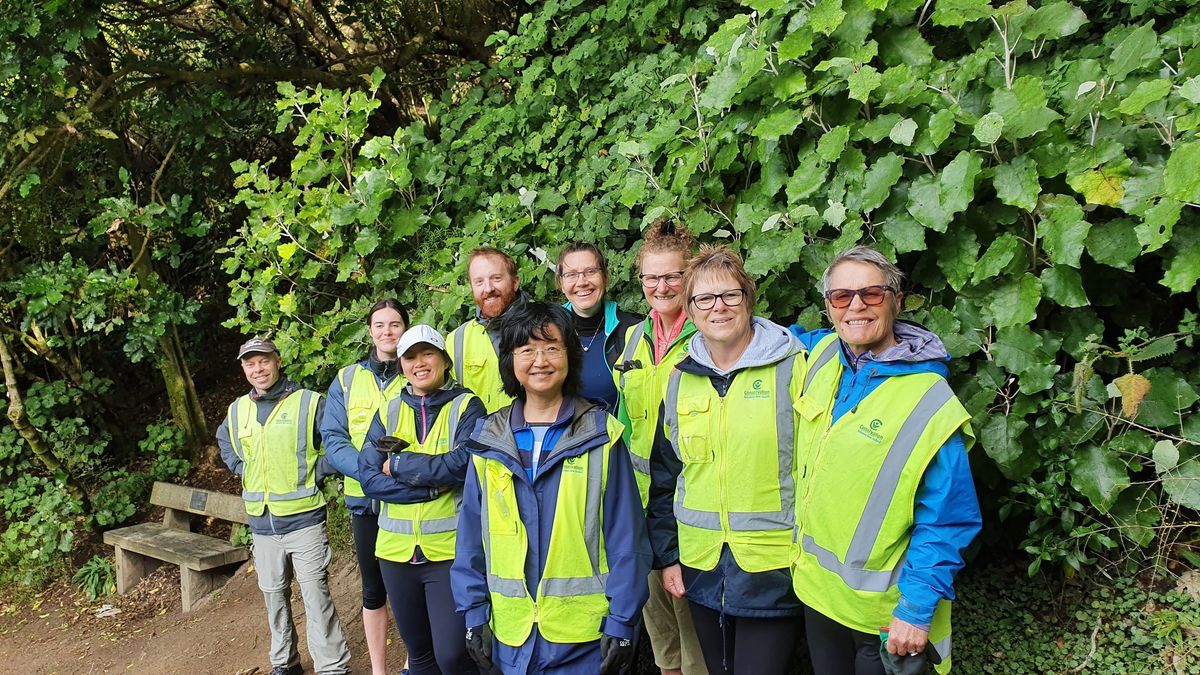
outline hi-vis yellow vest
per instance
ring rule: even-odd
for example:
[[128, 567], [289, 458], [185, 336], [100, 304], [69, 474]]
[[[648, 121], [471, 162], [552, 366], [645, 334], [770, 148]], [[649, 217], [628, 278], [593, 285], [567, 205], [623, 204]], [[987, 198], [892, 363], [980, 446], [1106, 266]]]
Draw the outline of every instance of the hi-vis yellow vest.
[[244, 463], [242, 479], [242, 495], [248, 515], [262, 516], [268, 504], [272, 514], [280, 516], [294, 515], [324, 507], [324, 500], [316, 484], [316, 465], [318, 457], [315, 440], [315, 423], [320, 395], [307, 389], [300, 389], [290, 393], [277, 403], [264, 424], [259, 424], [255, 402], [247, 395], [241, 396], [228, 407], [230, 439], [235, 453]]
[[[648, 318], [641, 323], [630, 327], [626, 334], [625, 348], [613, 371], [614, 382], [621, 397], [619, 407], [628, 422], [625, 441], [630, 454], [643, 508], [647, 506], [650, 481], [649, 460], [657, 426], [659, 410], [665, 395], [669, 376], [675, 365], [687, 356], [689, 339], [696, 329], [690, 320], [685, 320], [684, 327], [660, 362], [654, 363], [652, 319]], [[644, 339], [649, 332], [649, 339]]]
[[494, 347], [484, 325], [474, 319], [461, 325], [452, 332], [447, 341], [448, 353], [453, 364], [454, 377], [457, 383], [475, 393], [481, 399], [488, 415], [512, 403], [513, 398], [504, 393], [499, 371], [499, 360]]
[[[419, 545], [425, 557], [434, 562], [454, 559], [457, 520], [462, 490], [456, 489], [441, 494], [431, 501], [411, 504], [395, 504], [384, 502], [378, 520], [380, 530], [377, 537], [375, 554], [378, 558], [399, 562], [409, 562], [413, 557], [415, 548]], [[423, 443], [417, 441], [415, 412], [399, 398], [393, 399], [387, 406], [385, 425], [386, 433], [410, 442], [407, 451], [429, 454], [445, 454], [454, 448], [458, 424], [463, 410], [474, 396], [467, 391], [442, 406]]]
[[677, 521], [680, 562], [694, 569], [711, 570], [717, 565], [722, 547], [728, 544], [741, 570], [755, 572], [787, 568], [791, 559], [791, 542], [795, 516], [793, 471], [795, 414], [792, 405], [805, 372], [805, 357], [799, 353], [774, 364], [737, 371], [724, 398], [718, 395], [708, 377], [676, 370], [671, 373], [664, 403], [665, 431], [683, 466], [675, 491], [674, 512]]
[[481, 494], [481, 524], [492, 613], [491, 626], [498, 641], [517, 648], [528, 639], [536, 622], [543, 638], [555, 643], [584, 643], [600, 639], [600, 625], [610, 609], [605, 591], [609, 572], [604, 542], [602, 520], [603, 494], [607, 485], [610, 450], [623, 433], [622, 425], [606, 414], [608, 441], [583, 455], [569, 458], [560, 463], [560, 480], [550, 541], [535, 599], [531, 596], [525, 580], [525, 563], [529, 545], [528, 534], [518, 510], [513, 473], [499, 460], [473, 456]]
[[[798, 448], [797, 558], [793, 564], [793, 585], [798, 598], [808, 606], [852, 629], [873, 634], [889, 622], [900, 597], [897, 581], [908, 548], [916, 496], [924, 472], [940, 448], [957, 431], [962, 431], [968, 448], [974, 443], [968, 414], [942, 376], [930, 372], [891, 377], [878, 386], [859, 405], [831, 424], [834, 401], [841, 377], [840, 344], [835, 333], [818, 342], [813, 351], [802, 397], [795, 403], [801, 419], [797, 430]], [[928, 639], [944, 659], [937, 672], [950, 672], [950, 602], [942, 600], [936, 609]]]
[[[373, 371], [359, 364], [353, 364], [344, 368], [339, 372], [338, 379], [342, 388], [346, 407], [348, 432], [352, 444], [357, 450], [361, 450], [370, 426], [378, 411], [384, 408], [388, 402], [399, 396], [405, 385], [405, 379], [398, 375], [381, 391]], [[344, 494], [349, 497], [365, 497], [362, 488], [358, 481], [348, 476], [344, 480]]]

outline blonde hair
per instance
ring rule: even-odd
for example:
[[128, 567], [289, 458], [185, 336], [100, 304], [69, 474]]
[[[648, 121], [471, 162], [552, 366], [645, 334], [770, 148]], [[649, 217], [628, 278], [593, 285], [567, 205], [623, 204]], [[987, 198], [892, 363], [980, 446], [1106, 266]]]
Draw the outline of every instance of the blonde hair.
[[703, 245], [695, 256], [689, 261], [683, 280], [683, 286], [686, 302], [685, 309], [690, 308], [693, 290], [699, 279], [725, 275], [731, 277], [746, 294], [745, 301], [752, 309], [756, 301], [756, 282], [745, 272], [743, 259], [726, 245]]

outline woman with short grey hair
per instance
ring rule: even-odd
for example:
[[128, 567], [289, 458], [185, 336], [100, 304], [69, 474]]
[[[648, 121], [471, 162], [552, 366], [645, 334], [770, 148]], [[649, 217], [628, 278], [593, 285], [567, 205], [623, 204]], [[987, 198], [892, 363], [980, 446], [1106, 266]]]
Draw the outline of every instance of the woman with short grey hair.
[[954, 576], [963, 565], [962, 551], [980, 531], [981, 517], [966, 452], [974, 440], [969, 415], [947, 384], [949, 354], [937, 336], [916, 323], [897, 319], [903, 303], [903, 274], [891, 261], [873, 249], [857, 245], [834, 258], [822, 277], [822, 292], [833, 329], [808, 332], [792, 326], [809, 350], [809, 365], [802, 394], [796, 405], [801, 417], [796, 432], [798, 492], [795, 540], [800, 548], [792, 567], [794, 593], [805, 605], [807, 639], [815, 672], [836, 675], [884, 674], [884, 661], [929, 660], [940, 673], [948, 670], [950, 658], [950, 603], [954, 598]]

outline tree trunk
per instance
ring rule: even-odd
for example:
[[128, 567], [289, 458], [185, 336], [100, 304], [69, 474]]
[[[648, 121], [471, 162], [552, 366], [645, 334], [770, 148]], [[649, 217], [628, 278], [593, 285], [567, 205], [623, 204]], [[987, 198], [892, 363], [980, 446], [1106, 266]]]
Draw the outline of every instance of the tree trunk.
[[22, 395], [16, 377], [12, 355], [5, 337], [0, 334], [0, 363], [3, 369], [8, 400], [7, 417], [16, 429], [29, 445], [35, 456], [51, 474], [62, 477], [70, 496], [86, 503], [86, 494], [65, 470], [61, 462], [53, 452], [41, 431], [30, 423], [25, 410]]
[[[167, 326], [163, 336], [158, 338], [158, 364], [166, 390], [173, 419], [185, 434], [186, 449], [189, 461], [194, 461], [209, 436], [207, 425], [197, 392], [186, 361], [176, 326], [172, 323]], [[156, 282], [157, 273], [153, 268], [145, 234], [132, 224], [126, 224], [125, 229], [130, 249], [134, 257], [132, 268], [141, 283], [147, 288]]]

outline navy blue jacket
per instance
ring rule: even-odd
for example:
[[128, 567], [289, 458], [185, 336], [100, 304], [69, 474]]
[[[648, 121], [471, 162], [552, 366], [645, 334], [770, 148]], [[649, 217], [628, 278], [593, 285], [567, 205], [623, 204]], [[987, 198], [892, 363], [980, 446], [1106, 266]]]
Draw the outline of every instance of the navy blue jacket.
[[[553, 526], [562, 464], [568, 458], [599, 451], [609, 441], [605, 422], [607, 415], [601, 406], [577, 398], [564, 401], [557, 421], [546, 431], [539, 470], [531, 485], [519, 458], [519, 450], [532, 448], [533, 434], [523, 415], [521, 400], [479, 421], [467, 445], [473, 453], [502, 462], [513, 474], [519, 515], [530, 537], [525, 572], [527, 586], [533, 593], [541, 579]], [[598, 628], [602, 633], [619, 638], [633, 638], [648, 594], [647, 578], [651, 556], [639, 494], [629, 457], [620, 438], [610, 451], [607, 483], [602, 500], [604, 545], [609, 568], [606, 594], [610, 603], [609, 614]], [[457, 608], [470, 628], [489, 622], [491, 611], [481, 528], [481, 495], [475, 470], [468, 470], [459, 519], [456, 554], [450, 575]], [[547, 671], [593, 675], [599, 670], [599, 641], [580, 644], [550, 643], [535, 629], [533, 635], [518, 649], [494, 641], [493, 657], [504, 672], [535, 673]], [[599, 428], [599, 433], [585, 434], [580, 430]], [[592, 415], [594, 425], [584, 419]]]

